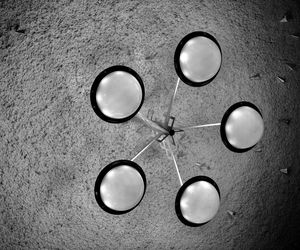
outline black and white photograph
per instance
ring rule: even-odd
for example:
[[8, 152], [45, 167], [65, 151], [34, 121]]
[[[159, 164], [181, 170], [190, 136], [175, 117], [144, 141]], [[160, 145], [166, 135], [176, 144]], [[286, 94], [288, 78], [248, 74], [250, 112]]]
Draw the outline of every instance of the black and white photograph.
[[300, 0], [39, 0], [0, 0], [0, 250], [7, 250], [222, 250], [300, 250]]

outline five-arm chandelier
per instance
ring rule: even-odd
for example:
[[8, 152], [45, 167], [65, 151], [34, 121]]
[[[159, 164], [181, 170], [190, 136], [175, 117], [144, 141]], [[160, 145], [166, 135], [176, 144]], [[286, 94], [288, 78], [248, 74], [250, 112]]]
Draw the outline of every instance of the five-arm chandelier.
[[124, 123], [135, 116], [157, 133], [151, 140], [137, 155], [130, 160], [116, 160], [104, 167], [99, 174], [96, 180], [94, 190], [96, 201], [103, 210], [112, 214], [124, 214], [136, 208], [142, 200], [146, 190], [146, 176], [141, 166], [133, 161], [154, 142], [163, 142], [167, 144], [176, 169], [181, 186], [175, 200], [175, 211], [180, 221], [189, 226], [199, 226], [208, 222], [217, 214], [220, 204], [221, 195], [218, 186], [213, 179], [207, 176], [196, 176], [183, 183], [178, 168], [175, 157], [170, 147], [170, 143], [176, 144], [173, 137], [175, 133], [179, 133], [189, 129], [213, 126], [220, 126], [220, 133], [222, 141], [228, 149], [234, 152], [246, 152], [255, 146], [263, 135], [264, 125], [261, 112], [253, 103], [243, 101], [233, 104], [225, 113], [220, 123], [181, 127], [174, 126], [175, 118], [170, 114], [180, 80], [191, 87], [201, 87], [211, 82], [217, 75], [220, 69], [222, 60], [222, 53], [220, 45], [213, 36], [205, 32], [197, 31], [186, 35], [180, 42], [175, 50], [174, 63], [178, 79], [164, 122], [160, 122], [144, 117], [139, 111], [143, 103], [145, 94], [143, 82], [140, 76], [131, 68], [119, 65], [110, 67], [101, 72], [96, 78], [92, 86], [90, 94], [91, 104], [94, 111], [102, 120], [111, 123]]

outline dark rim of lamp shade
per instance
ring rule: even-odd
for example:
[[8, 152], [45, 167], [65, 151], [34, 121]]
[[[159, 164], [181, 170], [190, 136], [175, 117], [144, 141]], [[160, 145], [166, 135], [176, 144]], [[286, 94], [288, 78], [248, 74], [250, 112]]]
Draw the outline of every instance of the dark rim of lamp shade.
[[253, 148], [256, 144], [250, 147], [241, 149], [239, 148], [234, 147], [232, 144], [230, 144], [227, 138], [225, 128], [227, 121], [232, 112], [238, 108], [245, 106], [250, 107], [257, 111], [260, 115], [263, 118], [261, 113], [259, 109], [253, 104], [249, 102], [244, 101], [233, 104], [230, 108], [229, 106], [228, 110], [225, 113], [222, 119], [220, 129], [221, 138], [225, 146], [230, 150], [237, 153], [242, 153], [248, 151]]
[[[142, 105], [144, 101], [145, 91], [143, 82], [141, 78], [138, 74], [137, 72], [130, 68], [122, 65], [116, 65], [106, 69], [99, 74], [94, 81], [91, 88], [90, 95], [90, 99], [92, 107], [94, 111], [97, 115], [99, 117], [103, 120], [110, 123], [122, 123], [127, 121], [134, 117], [138, 112], [142, 106]], [[139, 106], [134, 113], [124, 118], [115, 118], [109, 117], [102, 113], [100, 109], [97, 104], [96, 97], [98, 87], [102, 79], [108, 75], [109, 74], [116, 71], [121, 71], [126, 72], [130, 74], [134, 77], [136, 78], [136, 79], [140, 85], [142, 92], [142, 97], [141, 102]]]
[[[146, 177], [144, 172], [142, 168], [136, 163], [132, 161], [128, 160], [118, 160], [113, 162], [108, 165], [103, 169], [102, 169], [97, 178], [95, 183], [94, 192], [96, 200], [99, 206], [105, 211], [111, 214], [119, 215], [122, 214], [128, 213], [139, 205], [143, 198], [146, 190]], [[116, 167], [122, 166], [120, 165], [124, 165], [129, 166], [133, 168], [138, 171], [141, 176], [143, 180], [144, 186], [144, 191], [142, 196], [139, 202], [133, 207], [127, 210], [119, 211], [110, 208], [110, 207], [106, 206], [101, 197], [100, 190], [101, 184], [103, 179], [109, 171]]]
[[[218, 42], [215, 37], [214, 37], [208, 33], [201, 31], [197, 31], [190, 33], [183, 38], [179, 43], [176, 48], [174, 58], [174, 62], [175, 70], [179, 78], [185, 83], [193, 87], [200, 87], [208, 84], [209, 83], [216, 77], [220, 70], [222, 63], [222, 51], [220, 46]], [[197, 37], [201, 37], [199, 36], [205, 37], [211, 40], [216, 44], [220, 51], [221, 57], [221, 62], [220, 66], [218, 70], [215, 74], [214, 76], [207, 80], [199, 82], [195, 82], [187, 78], [183, 73], [181, 69], [180, 62], [180, 55], [183, 48], [187, 42], [191, 39]]]
[[193, 177], [184, 183], [180, 188], [177, 194], [175, 201], [175, 208], [176, 214], [180, 221], [187, 226], [196, 227], [204, 225], [210, 221], [210, 220], [204, 223], [194, 223], [190, 221], [186, 220], [182, 214], [181, 210], [180, 205], [181, 198], [183, 194], [187, 187], [196, 182], [200, 181], [204, 181], [210, 183], [217, 191], [219, 195], [219, 199], [221, 199], [220, 191], [218, 186], [215, 182], [215, 181], [210, 178], [206, 176], [197, 176]]

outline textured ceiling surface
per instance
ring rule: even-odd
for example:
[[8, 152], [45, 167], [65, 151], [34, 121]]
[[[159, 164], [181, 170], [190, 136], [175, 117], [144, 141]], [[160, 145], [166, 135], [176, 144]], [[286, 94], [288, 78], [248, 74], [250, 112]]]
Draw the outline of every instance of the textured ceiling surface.
[[[300, 7], [298, 1], [170, 1], [97, 1], [93, 0], [55, 1], [4, 1], [0, 3], [1, 46], [0, 51], [0, 171], [0, 249], [274, 249], [299, 249], [300, 226], [300, 144], [299, 125], [300, 115], [299, 48]], [[135, 161], [143, 168], [147, 178], [147, 189], [143, 200], [137, 208], [125, 215], [111, 215], [100, 209], [95, 200], [93, 191], [96, 178], [101, 169], [114, 160], [132, 158], [154, 134], [136, 118], [124, 124], [109, 124], [99, 119], [92, 110], [89, 97], [90, 88], [96, 76], [107, 67], [118, 64], [133, 68], [143, 79], [146, 92], [145, 101], [140, 113], [154, 112], [155, 119], [162, 120], [177, 80], [173, 62], [174, 52], [178, 42], [187, 34], [199, 30], [215, 35], [222, 49], [223, 59], [221, 70], [213, 83], [196, 89], [180, 82], [172, 113], [176, 118], [176, 124], [189, 125], [220, 122], [227, 108], [238, 101], [251, 101], [261, 110], [265, 124], [265, 133], [260, 143], [252, 150], [242, 154], [230, 152], [222, 143], [219, 130], [215, 127], [192, 130], [174, 136], [178, 144], [174, 149], [183, 181], [197, 175], [207, 175], [216, 181], [221, 191], [221, 206], [217, 215], [212, 221], [202, 227], [192, 228], [181, 223], [176, 216], [174, 202], [180, 186], [174, 166], [160, 144], [154, 144]], [[292, 15], [288, 22], [279, 22], [289, 9]], [[279, 171], [286, 168], [288, 175]], [[290, 68], [287, 63], [299, 65]]]

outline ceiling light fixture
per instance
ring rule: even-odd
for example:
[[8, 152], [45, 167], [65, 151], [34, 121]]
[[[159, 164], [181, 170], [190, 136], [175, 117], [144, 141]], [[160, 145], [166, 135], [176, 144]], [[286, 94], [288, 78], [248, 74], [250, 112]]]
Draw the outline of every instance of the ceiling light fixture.
[[[218, 212], [221, 197], [219, 187], [212, 178], [205, 176], [196, 176], [183, 183], [180, 174], [175, 157], [170, 147], [170, 142], [176, 144], [173, 135], [189, 129], [216, 126], [220, 126], [221, 139], [226, 147], [233, 152], [241, 153], [249, 150], [255, 146], [262, 137], [264, 129], [262, 114], [254, 104], [244, 101], [233, 104], [225, 113], [220, 123], [181, 127], [174, 127], [175, 118], [170, 115], [180, 80], [190, 86], [201, 87], [211, 82], [217, 75], [220, 69], [222, 61], [222, 53], [220, 45], [213, 36], [205, 32], [197, 31], [186, 35], [180, 42], [175, 50], [174, 63], [178, 78], [174, 92], [170, 102], [164, 122], [159, 122], [146, 118], [139, 112], [144, 100], [145, 92], [142, 79], [133, 69], [119, 65], [110, 67], [101, 72], [96, 78], [92, 86], [90, 94], [91, 104], [94, 111], [102, 120], [112, 123], [122, 123], [128, 121], [135, 116], [157, 133], [145, 147], [135, 156], [130, 160], [117, 160], [104, 167], [99, 174], [96, 181], [94, 190], [96, 201], [103, 210], [112, 214], [124, 214], [136, 208], [142, 200], [146, 191], [146, 177], [143, 170], [134, 160], [150, 146], [155, 142], [166, 142], [173, 160], [181, 186], [175, 200], [175, 211], [180, 221], [189, 226], [200, 226], [210, 221]], [[164, 140], [167, 138], [172, 140]]]

